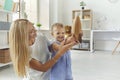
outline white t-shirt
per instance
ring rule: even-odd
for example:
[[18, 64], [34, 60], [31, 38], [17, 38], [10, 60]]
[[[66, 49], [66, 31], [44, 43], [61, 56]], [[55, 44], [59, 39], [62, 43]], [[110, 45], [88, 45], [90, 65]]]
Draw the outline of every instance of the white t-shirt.
[[[31, 46], [32, 48], [32, 52], [31, 57], [39, 61], [44, 64], [46, 62], [51, 58], [51, 53], [49, 52], [49, 48], [52, 43], [53, 42], [50, 43], [47, 39], [42, 33], [38, 33], [36, 40], [33, 46]], [[47, 72], [43, 72], [32, 69], [31, 68], [28, 72], [28, 74], [27, 78], [22, 79], [25, 80], [49, 80], [50, 78], [50, 68]]]

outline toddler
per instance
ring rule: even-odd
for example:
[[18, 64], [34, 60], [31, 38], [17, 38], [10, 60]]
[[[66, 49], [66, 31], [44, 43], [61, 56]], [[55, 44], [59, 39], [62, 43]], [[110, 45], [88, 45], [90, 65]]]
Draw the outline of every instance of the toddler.
[[[71, 57], [70, 50], [66, 51], [66, 52], [58, 61], [52, 68], [51, 71], [51, 75], [50, 80], [73, 80], [72, 76], [71, 63]], [[55, 39], [55, 43], [59, 45], [60, 43], [61, 45], [61, 43], [65, 38], [65, 30], [62, 24], [60, 23], [56, 23], [52, 25], [51, 31], [52, 35]], [[52, 45], [51, 53], [52, 51], [52, 56], [53, 58], [56, 54], [58, 50], [57, 49], [59, 48], [57, 48], [53, 46]]]

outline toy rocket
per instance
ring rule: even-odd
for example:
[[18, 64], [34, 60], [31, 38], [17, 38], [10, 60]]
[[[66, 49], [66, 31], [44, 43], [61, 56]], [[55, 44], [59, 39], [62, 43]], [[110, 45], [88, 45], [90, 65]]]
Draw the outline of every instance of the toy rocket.
[[73, 21], [72, 29], [72, 33], [75, 37], [77, 41], [78, 40], [81, 44], [82, 40], [82, 35], [81, 22], [79, 16], [76, 16], [74, 20]]

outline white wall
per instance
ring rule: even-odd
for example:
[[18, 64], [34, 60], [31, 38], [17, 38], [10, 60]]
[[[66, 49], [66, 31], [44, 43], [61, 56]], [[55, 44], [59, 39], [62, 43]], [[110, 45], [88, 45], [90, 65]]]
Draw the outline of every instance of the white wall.
[[[93, 19], [95, 19], [94, 22], [95, 26], [93, 27], [95, 28], [100, 25], [103, 26], [99, 29], [114, 29], [112, 28], [116, 29], [120, 29], [120, 14], [119, 16], [120, 12], [119, 8], [120, 6], [120, 1], [119, 1], [116, 3], [111, 3], [107, 0], [99, 0], [101, 1], [97, 0], [85, 0], [83, 1], [87, 4], [86, 8], [89, 8], [93, 10]], [[62, 8], [63, 18], [62, 17], [64, 24], [71, 24], [72, 22], [72, 10], [78, 10], [82, 8], [79, 6], [80, 0], [63, 0], [63, 4], [61, 5], [65, 8]], [[101, 21], [99, 25], [96, 25], [97, 21]], [[103, 21], [105, 22], [102, 22]]]
[[[118, 0], [118, 2], [116, 3], [110, 3], [109, 0], [82, 0], [87, 4], [86, 8], [88, 8], [92, 10], [93, 12], [93, 29], [105, 29], [116, 30], [120, 30], [120, 9], [119, 11], [120, 5], [120, 1]], [[61, 22], [65, 25], [72, 25], [72, 10], [78, 10], [82, 8], [79, 5], [79, 4], [81, 0], [55, 0], [58, 1], [62, 1], [59, 4], [60, 5], [53, 6], [55, 7], [51, 9], [52, 10], [57, 12], [52, 13], [52, 16], [55, 15], [53, 18], [56, 18], [50, 22], [56, 22], [54, 21]], [[102, 46], [104, 45], [98, 44], [96, 47], [96, 48], [101, 49], [105, 48], [103, 49], [108, 50], [112, 50], [113, 48], [115, 46], [115, 42], [113, 42], [113, 43], [110, 42], [106, 43], [105, 47]], [[112, 48], [112, 45], [110, 48], [109, 44], [111, 43], [114, 46]], [[56, 8], [58, 9], [55, 10], [53, 9]], [[58, 4], [58, 2], [56, 3]]]
[[63, 5], [62, 7], [63, 3], [62, 5], [62, 0], [50, 0], [50, 9], [49, 7], [50, 11], [49, 9], [50, 13], [50, 17], [49, 15], [50, 19], [49, 18], [50, 22], [50, 26], [51, 25], [56, 22], [64, 22], [62, 21], [63, 19], [63, 13], [62, 15], [63, 11]]
[[[37, 1], [35, 0], [24, 0], [25, 2], [26, 7], [25, 8], [26, 11], [25, 11], [27, 15], [28, 20], [29, 20], [34, 23], [36, 24], [36, 22], [38, 22], [38, 21], [39, 17], [38, 19], [37, 8]], [[22, 5], [23, 5], [23, 4], [22, 3]]]

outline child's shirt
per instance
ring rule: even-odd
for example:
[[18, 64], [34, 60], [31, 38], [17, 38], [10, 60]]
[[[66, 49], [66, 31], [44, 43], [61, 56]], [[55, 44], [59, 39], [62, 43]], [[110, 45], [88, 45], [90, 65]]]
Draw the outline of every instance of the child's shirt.
[[[71, 55], [69, 49], [56, 63], [51, 69], [51, 76], [50, 80], [73, 80], [72, 76], [71, 63]], [[52, 52], [52, 57], [54, 57], [56, 55], [57, 51], [51, 50]], [[59, 44], [61, 43], [56, 41], [57, 44]]]

